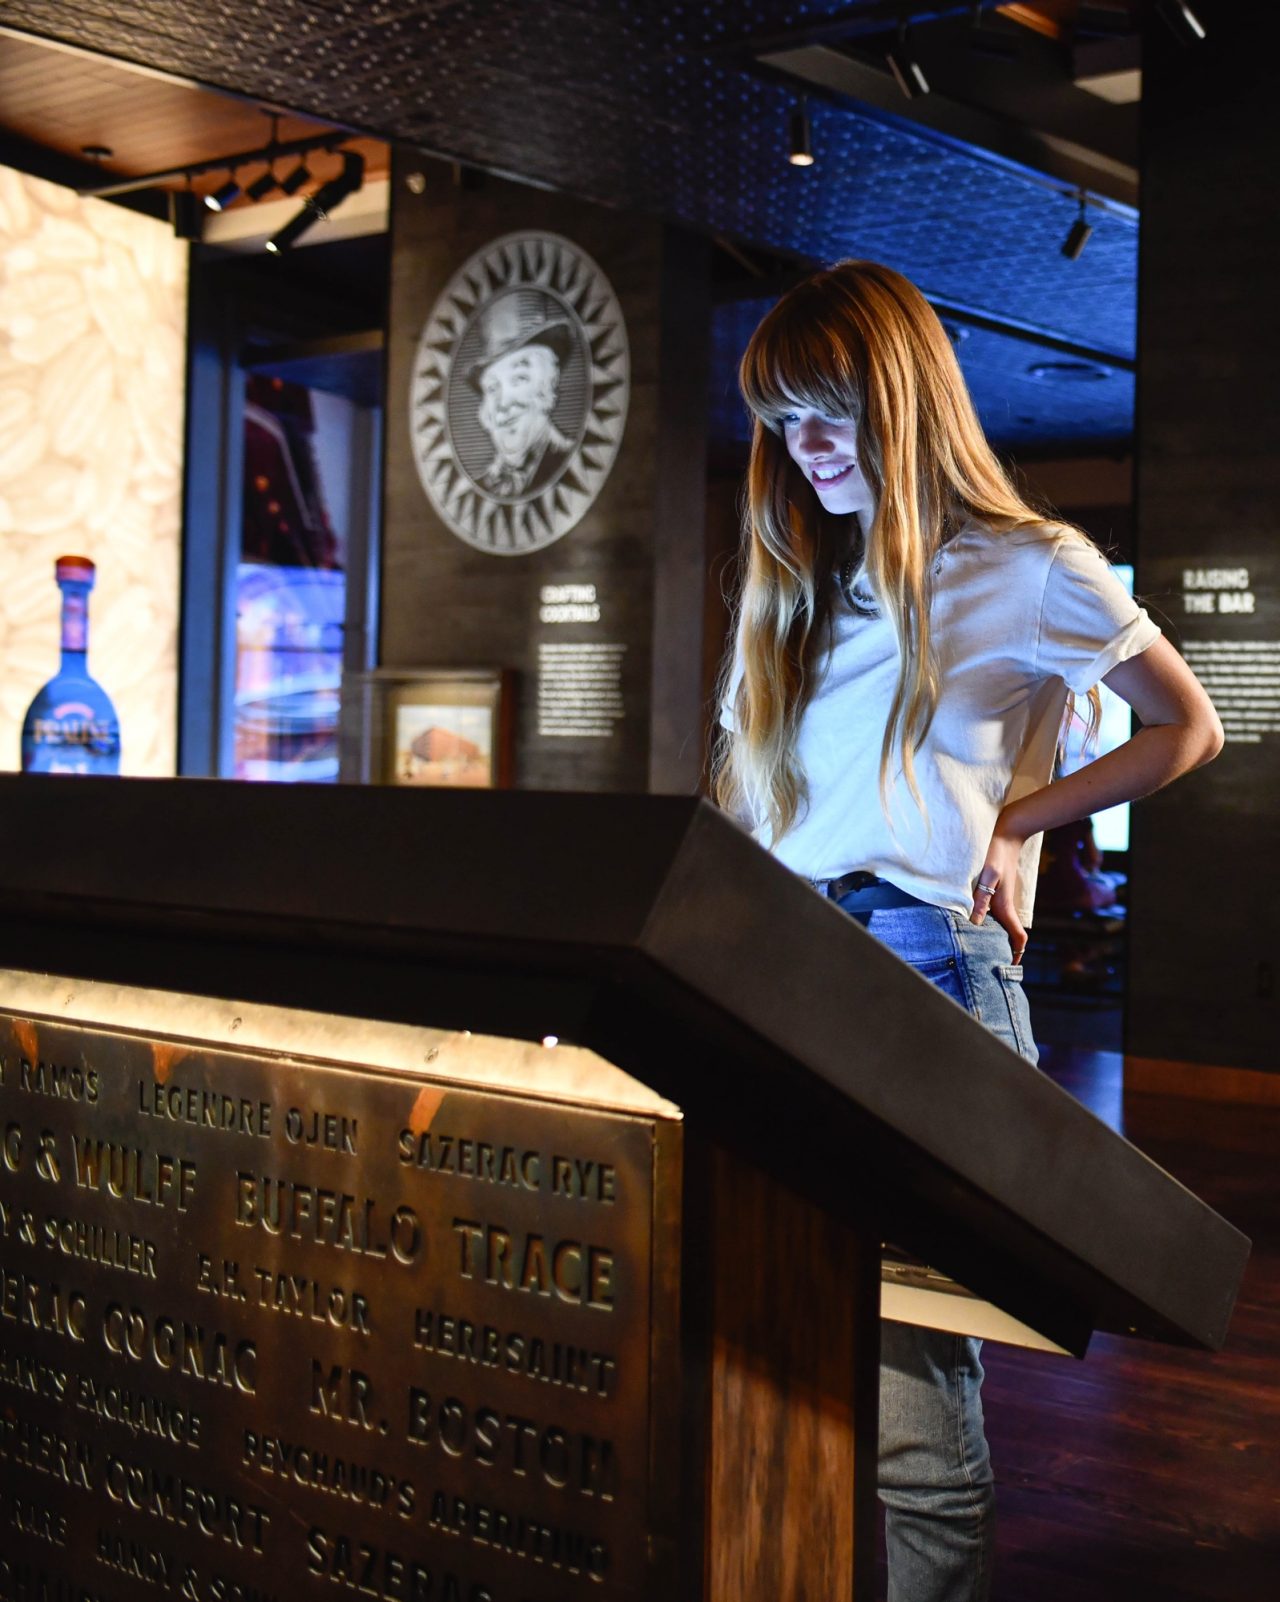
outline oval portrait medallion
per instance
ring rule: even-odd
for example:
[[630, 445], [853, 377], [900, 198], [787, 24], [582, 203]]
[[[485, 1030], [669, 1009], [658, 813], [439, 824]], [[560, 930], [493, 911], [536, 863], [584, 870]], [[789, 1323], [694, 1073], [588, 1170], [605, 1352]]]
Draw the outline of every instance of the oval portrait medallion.
[[622, 312], [612, 288], [595, 262], [567, 238], [538, 231], [501, 236], [477, 252], [455, 273], [433, 308], [418, 342], [410, 396], [410, 428], [417, 470], [429, 501], [450, 531], [476, 549], [497, 555], [522, 555], [548, 546], [572, 529], [592, 505], [613, 466], [624, 428], [629, 400], [629, 352]]

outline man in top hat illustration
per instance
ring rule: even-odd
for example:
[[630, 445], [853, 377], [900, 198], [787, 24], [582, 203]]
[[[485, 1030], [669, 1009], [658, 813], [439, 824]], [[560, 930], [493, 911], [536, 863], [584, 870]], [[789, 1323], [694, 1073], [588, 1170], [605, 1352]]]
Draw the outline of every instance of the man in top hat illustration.
[[477, 414], [494, 447], [493, 459], [477, 480], [481, 488], [505, 500], [526, 499], [554, 481], [573, 451], [573, 443], [552, 422], [551, 414], [556, 403], [561, 365], [569, 354], [574, 334], [564, 317], [548, 311], [546, 298], [537, 290], [511, 290], [494, 300], [486, 312], [483, 325], [484, 353], [466, 375], [481, 399]]

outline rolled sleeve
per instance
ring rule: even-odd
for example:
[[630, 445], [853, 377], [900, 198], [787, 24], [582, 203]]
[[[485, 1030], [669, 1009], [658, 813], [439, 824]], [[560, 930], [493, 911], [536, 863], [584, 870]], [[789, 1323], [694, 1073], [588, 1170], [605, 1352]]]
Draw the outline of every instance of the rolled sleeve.
[[1059, 676], [1074, 694], [1085, 694], [1118, 664], [1143, 652], [1160, 637], [1160, 629], [1122, 585], [1099, 550], [1080, 537], [1061, 538], [1047, 572], [1038, 628], [1036, 664], [1041, 677]]

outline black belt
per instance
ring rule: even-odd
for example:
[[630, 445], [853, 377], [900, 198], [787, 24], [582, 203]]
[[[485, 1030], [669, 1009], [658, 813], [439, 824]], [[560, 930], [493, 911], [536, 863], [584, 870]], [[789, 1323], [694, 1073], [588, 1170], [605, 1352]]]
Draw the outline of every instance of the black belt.
[[895, 885], [864, 870], [855, 870], [834, 879], [816, 882], [815, 887], [827, 898], [837, 902], [854, 901], [846, 910], [857, 912], [892, 908], [930, 905], [900, 889]]

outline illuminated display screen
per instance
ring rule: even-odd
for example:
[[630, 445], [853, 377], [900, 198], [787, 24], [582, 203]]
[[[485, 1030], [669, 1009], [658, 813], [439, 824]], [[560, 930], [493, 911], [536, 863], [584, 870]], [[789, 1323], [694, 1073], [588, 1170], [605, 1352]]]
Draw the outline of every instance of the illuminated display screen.
[[[1078, 718], [1073, 721], [1064, 744], [1063, 773], [1068, 774], [1124, 743], [1132, 733], [1132, 713], [1127, 703], [1103, 684], [1099, 686], [1102, 703], [1102, 717], [1096, 744], [1085, 753], [1084, 744], [1086, 724]], [[1130, 805], [1122, 803], [1094, 815], [1092, 821], [1095, 842], [1100, 850], [1114, 852], [1127, 851], [1129, 843]], [[1112, 564], [1112, 570], [1132, 595], [1134, 582], [1134, 571], [1131, 564]], [[1087, 706], [1081, 709], [1087, 718]]]

